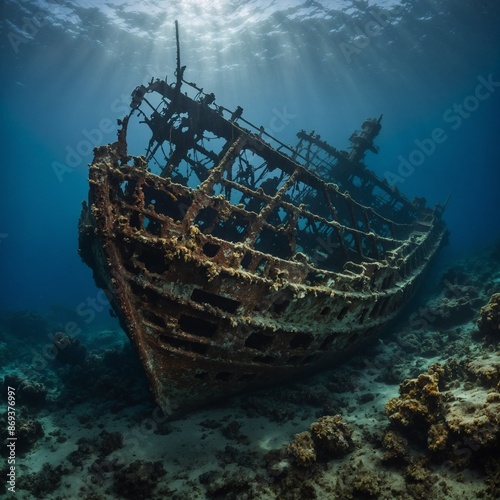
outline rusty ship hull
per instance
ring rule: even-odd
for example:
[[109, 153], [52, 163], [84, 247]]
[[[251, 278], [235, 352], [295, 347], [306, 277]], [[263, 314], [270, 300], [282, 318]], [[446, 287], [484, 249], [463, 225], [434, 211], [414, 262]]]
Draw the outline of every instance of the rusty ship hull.
[[[253, 387], [261, 387], [336, 363], [379, 332], [410, 300], [428, 264], [446, 237], [441, 207], [427, 208], [421, 199], [410, 201], [366, 168], [363, 162], [367, 150], [377, 151], [372, 141], [380, 129], [380, 119], [369, 119], [351, 138], [351, 153], [336, 150], [313, 133], [300, 132], [297, 147], [287, 149], [270, 138], [262, 128], [249, 129], [239, 110], [230, 114], [201, 89], [178, 78], [176, 85], [157, 80], [134, 90], [131, 114], [124, 120], [116, 143], [96, 148], [90, 171], [89, 202], [84, 204], [79, 226], [80, 256], [94, 271], [95, 282], [106, 291], [122, 326], [137, 349], [158, 403], [168, 413], [178, 413]], [[140, 116], [152, 132], [145, 156], [132, 156], [127, 152], [132, 115]], [[181, 91], [181, 84], [196, 89], [195, 98]]]

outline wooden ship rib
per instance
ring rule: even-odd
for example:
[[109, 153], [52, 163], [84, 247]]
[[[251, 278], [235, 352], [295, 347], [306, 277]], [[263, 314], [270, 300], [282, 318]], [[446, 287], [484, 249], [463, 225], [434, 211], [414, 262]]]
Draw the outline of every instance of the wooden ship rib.
[[[339, 151], [313, 133], [299, 132], [297, 147], [288, 148], [242, 119], [240, 107], [233, 113], [215, 103], [215, 96], [184, 80], [178, 57], [176, 80], [171, 84], [158, 79], [136, 89], [132, 95], [131, 112], [121, 123], [117, 142], [96, 148], [90, 171], [88, 204], [84, 202], [79, 227], [79, 251], [84, 261], [93, 269], [96, 283], [107, 293], [124, 330], [136, 346], [158, 403], [168, 413], [177, 413], [253, 387], [261, 387], [335, 363], [357, 349], [361, 343], [377, 336], [383, 326], [393, 319], [413, 295], [427, 265], [447, 236], [441, 216], [444, 207], [427, 208], [423, 199], [409, 200], [365, 167], [363, 161], [367, 150], [378, 151], [372, 142], [381, 129], [381, 118], [368, 120], [351, 137], [351, 151]], [[128, 155], [132, 120], [149, 126], [151, 137], [144, 156]]]

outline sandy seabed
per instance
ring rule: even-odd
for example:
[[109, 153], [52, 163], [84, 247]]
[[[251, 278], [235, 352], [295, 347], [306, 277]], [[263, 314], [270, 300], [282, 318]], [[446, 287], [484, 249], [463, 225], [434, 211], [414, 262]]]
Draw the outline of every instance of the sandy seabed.
[[[153, 401], [138, 359], [122, 330], [85, 330], [58, 361], [49, 360], [47, 343], [64, 341], [50, 334], [71, 318], [71, 312], [57, 307], [48, 317], [29, 311], [4, 311], [0, 316], [0, 374], [3, 384], [1, 418], [7, 424], [7, 388], [15, 387], [15, 497], [21, 499], [106, 499], [110, 498], [179, 499], [462, 499], [491, 499], [500, 497], [500, 296], [494, 296], [500, 292], [500, 247], [495, 247], [441, 270], [435, 285], [421, 296], [380, 341], [336, 368], [294, 384], [243, 395], [219, 405], [170, 422]], [[0, 494], [14, 498], [8, 482], [9, 456], [7, 425], [2, 426], [1, 473]]]

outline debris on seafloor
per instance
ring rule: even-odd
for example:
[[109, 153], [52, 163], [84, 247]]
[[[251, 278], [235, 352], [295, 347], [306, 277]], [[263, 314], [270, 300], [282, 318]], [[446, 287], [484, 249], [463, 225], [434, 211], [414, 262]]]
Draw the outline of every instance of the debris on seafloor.
[[[130, 114], [122, 120], [117, 142], [96, 148], [90, 171], [89, 203], [84, 202], [79, 227], [79, 249], [82, 259], [93, 269], [96, 284], [106, 291], [123, 328], [137, 348], [158, 403], [168, 413], [182, 411], [243, 390], [266, 385], [326, 366], [356, 350], [361, 343], [377, 335], [411, 298], [429, 262], [448, 234], [441, 217], [444, 207], [427, 208], [422, 197], [411, 202], [363, 164], [366, 151], [378, 152], [373, 142], [381, 129], [381, 118], [364, 120], [361, 131], [352, 134], [350, 152], [337, 150], [314, 133], [299, 132], [297, 147], [288, 147], [242, 118], [242, 108], [232, 112], [215, 103], [215, 96], [185, 80], [178, 49], [176, 79], [172, 84], [157, 79], [134, 89]], [[129, 156], [128, 148], [141, 134], [130, 135], [145, 123], [152, 133], [144, 156]]]

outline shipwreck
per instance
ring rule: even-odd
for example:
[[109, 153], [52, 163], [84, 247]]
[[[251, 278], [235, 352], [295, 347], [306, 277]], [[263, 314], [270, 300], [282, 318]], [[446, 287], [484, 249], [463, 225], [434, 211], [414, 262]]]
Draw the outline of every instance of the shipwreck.
[[[447, 231], [442, 218], [443, 206], [427, 207], [422, 197], [411, 201], [367, 168], [364, 162], [366, 151], [378, 152], [373, 140], [381, 130], [381, 117], [364, 121], [360, 130], [351, 135], [349, 152], [335, 149], [315, 133], [299, 132], [296, 147], [285, 145], [243, 118], [241, 108], [231, 111], [217, 104], [214, 95], [185, 80], [178, 49], [174, 82], [156, 79], [133, 90], [130, 114], [119, 122], [118, 141], [95, 148], [90, 170], [88, 203], [84, 202], [79, 225], [79, 251], [83, 260], [92, 268], [97, 285], [106, 290], [122, 326], [137, 349], [158, 403], [167, 413], [177, 413], [244, 390], [282, 381], [335, 363], [373, 337], [409, 302], [431, 259], [446, 238]], [[128, 154], [130, 143], [135, 143], [146, 137], [142, 157]]]

